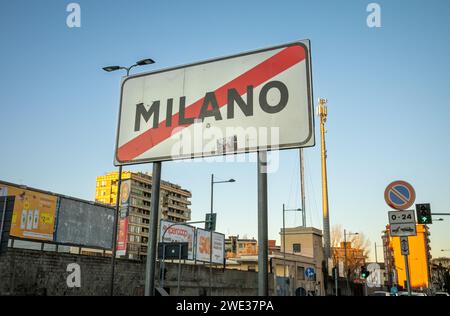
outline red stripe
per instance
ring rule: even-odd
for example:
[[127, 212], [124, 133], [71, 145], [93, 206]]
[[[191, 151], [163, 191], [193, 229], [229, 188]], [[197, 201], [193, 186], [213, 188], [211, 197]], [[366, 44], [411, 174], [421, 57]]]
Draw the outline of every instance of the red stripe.
[[[221, 107], [227, 104], [227, 93], [229, 89], [234, 88], [241, 95], [245, 94], [249, 85], [256, 87], [300, 62], [304, 60], [306, 56], [305, 49], [301, 46], [295, 45], [286, 48], [256, 66], [215, 90], [214, 92], [218, 102], [218, 106]], [[178, 128], [177, 133], [191, 124], [183, 125], [178, 125], [179, 113], [172, 115], [172, 126], [166, 128], [165, 121], [160, 122], [157, 128], [151, 128], [123, 145], [118, 150], [117, 157], [120, 162], [130, 161], [140, 155], [172, 136], [174, 129]], [[204, 98], [203, 98], [186, 107], [185, 117], [197, 117], [203, 104]]]

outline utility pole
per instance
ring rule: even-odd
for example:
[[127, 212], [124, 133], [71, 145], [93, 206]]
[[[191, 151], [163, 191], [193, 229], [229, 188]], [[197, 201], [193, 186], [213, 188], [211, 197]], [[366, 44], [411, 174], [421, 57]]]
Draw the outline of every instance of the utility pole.
[[327, 170], [326, 163], [327, 153], [325, 143], [325, 125], [327, 118], [327, 100], [323, 98], [319, 98], [318, 113], [320, 120], [321, 142], [322, 181], [322, 193], [323, 215], [323, 225], [324, 247], [324, 252], [326, 264], [328, 265], [328, 260], [330, 257], [331, 250], [330, 247], [330, 230], [329, 215], [328, 198], [327, 175]]
[[377, 254], [377, 246], [375, 241], [375, 259], [376, 263], [378, 263]]

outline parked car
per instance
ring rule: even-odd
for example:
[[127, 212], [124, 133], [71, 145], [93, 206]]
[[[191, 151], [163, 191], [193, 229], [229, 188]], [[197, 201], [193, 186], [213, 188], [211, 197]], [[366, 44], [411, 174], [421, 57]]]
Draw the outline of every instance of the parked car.
[[[416, 292], [412, 292], [411, 295], [412, 296], [428, 296], [424, 293]], [[399, 296], [408, 296], [408, 292], [406, 291], [401, 291], [403, 292], [399, 292], [398, 295]]]
[[388, 292], [384, 291], [375, 291], [372, 293], [368, 295], [371, 296], [390, 296], [392, 295]]

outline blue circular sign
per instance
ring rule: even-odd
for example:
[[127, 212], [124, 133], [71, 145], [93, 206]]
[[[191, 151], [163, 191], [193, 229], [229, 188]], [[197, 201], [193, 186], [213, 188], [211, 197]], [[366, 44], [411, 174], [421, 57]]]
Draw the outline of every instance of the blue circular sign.
[[309, 279], [310, 279], [314, 278], [315, 274], [315, 272], [314, 268], [310, 267], [309, 266], [306, 270], [305, 268], [305, 276]]

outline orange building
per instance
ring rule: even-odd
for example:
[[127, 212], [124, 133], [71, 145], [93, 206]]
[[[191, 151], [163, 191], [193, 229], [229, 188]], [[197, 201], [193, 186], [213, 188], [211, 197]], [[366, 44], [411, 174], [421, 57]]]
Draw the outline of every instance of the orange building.
[[[426, 225], [416, 224], [417, 236], [408, 236], [409, 246], [409, 253], [408, 260], [410, 271], [411, 287], [417, 289], [429, 287], [429, 271], [430, 267], [429, 263], [431, 258], [428, 238], [429, 234], [428, 229]], [[393, 266], [397, 280], [397, 284], [406, 288], [406, 274], [404, 257], [401, 252], [400, 241], [400, 237], [395, 237], [389, 236], [389, 226], [388, 224], [386, 234], [387, 234], [388, 250], [393, 260]]]
[[253, 239], [239, 239], [239, 236], [231, 236], [225, 240], [225, 246], [226, 258], [234, 258], [243, 256], [254, 255], [258, 255], [257, 249], [258, 247], [257, 240]]

